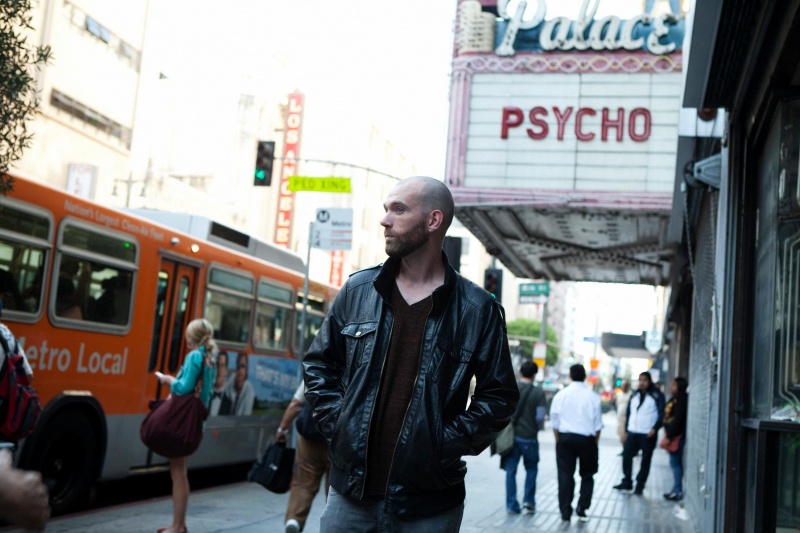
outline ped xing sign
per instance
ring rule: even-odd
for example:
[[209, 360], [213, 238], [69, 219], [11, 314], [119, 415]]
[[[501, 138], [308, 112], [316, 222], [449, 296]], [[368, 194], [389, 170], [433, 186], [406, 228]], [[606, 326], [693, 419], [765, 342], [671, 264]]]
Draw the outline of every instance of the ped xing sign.
[[352, 228], [353, 212], [352, 208], [319, 208], [316, 212], [316, 217], [312, 227], [311, 243], [312, 247], [327, 250], [350, 250], [352, 245]]
[[289, 185], [288, 187], [291, 192], [306, 191], [336, 193], [351, 193], [351, 187], [350, 178], [344, 177], [319, 177], [297, 176], [288, 176]]

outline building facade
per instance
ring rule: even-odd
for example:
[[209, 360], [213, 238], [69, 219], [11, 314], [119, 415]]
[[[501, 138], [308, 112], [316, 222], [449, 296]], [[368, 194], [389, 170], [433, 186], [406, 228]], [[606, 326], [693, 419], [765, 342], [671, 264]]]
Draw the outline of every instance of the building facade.
[[695, 5], [682, 104], [699, 116], [714, 117], [725, 126], [721, 136], [688, 136], [680, 140], [688, 148], [677, 159], [687, 170], [677, 183], [672, 224], [682, 243], [674, 262], [669, 314], [672, 365], [691, 383], [686, 472], [687, 504], [697, 531], [790, 531], [800, 526], [800, 490], [797, 485], [800, 462], [800, 364], [797, 357], [799, 332], [797, 296], [798, 184], [800, 104], [800, 2], [704, 0]]

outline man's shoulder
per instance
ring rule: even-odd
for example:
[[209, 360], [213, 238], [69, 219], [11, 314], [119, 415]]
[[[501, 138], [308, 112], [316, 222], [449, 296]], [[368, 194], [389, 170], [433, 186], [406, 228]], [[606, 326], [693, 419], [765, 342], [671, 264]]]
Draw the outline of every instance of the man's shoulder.
[[14, 335], [11, 331], [4, 323], [0, 322], [0, 336], [2, 336], [5, 342], [8, 346], [9, 350], [13, 351], [15, 343], [16, 343], [16, 339]]
[[479, 307], [496, 301], [495, 297], [487, 291], [472, 281], [458, 273], [456, 273], [456, 286], [457, 288], [467, 300]]
[[534, 385], [533, 388], [534, 389], [533, 393], [533, 397], [535, 404], [546, 403], [546, 395], [543, 389]]
[[351, 287], [374, 280], [384, 263], [381, 263], [376, 265], [358, 270], [349, 275], [347, 283], [349, 287]]

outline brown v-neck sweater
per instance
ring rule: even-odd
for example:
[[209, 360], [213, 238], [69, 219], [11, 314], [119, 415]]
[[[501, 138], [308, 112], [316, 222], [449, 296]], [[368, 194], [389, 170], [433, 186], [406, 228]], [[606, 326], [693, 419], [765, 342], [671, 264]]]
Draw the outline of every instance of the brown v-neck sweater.
[[394, 319], [389, 347], [384, 364], [383, 374], [369, 431], [367, 458], [365, 497], [383, 498], [386, 494], [391, 464], [418, 373], [425, 325], [428, 316], [432, 308], [433, 300], [431, 296], [409, 306], [395, 284], [390, 302], [394, 312]]

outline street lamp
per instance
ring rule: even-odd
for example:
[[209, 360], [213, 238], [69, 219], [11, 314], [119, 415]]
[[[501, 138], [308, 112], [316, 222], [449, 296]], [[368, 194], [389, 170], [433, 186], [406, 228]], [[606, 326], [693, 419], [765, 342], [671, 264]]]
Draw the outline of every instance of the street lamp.
[[118, 197], [117, 183], [123, 183], [126, 187], [125, 204], [125, 208], [130, 208], [130, 202], [131, 190], [134, 184], [142, 183], [143, 185], [139, 197], [144, 198], [145, 196], [146, 186], [148, 179], [134, 180], [132, 177], [132, 173], [129, 173], [128, 179], [115, 179], [112, 194], [113, 197]]

